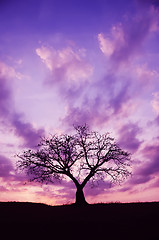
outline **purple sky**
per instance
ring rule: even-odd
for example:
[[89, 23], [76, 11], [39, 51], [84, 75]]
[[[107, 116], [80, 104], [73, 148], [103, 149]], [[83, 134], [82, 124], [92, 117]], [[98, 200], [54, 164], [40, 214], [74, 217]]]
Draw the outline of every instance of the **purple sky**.
[[26, 201], [45, 202], [51, 204], [59, 204], [73, 202], [75, 197], [75, 189], [73, 183], [64, 180], [62, 184], [48, 185], [42, 185], [34, 183], [28, 183], [26, 177], [16, 173], [15, 164], [17, 160], [14, 156], [26, 148], [35, 148], [42, 136], [51, 134], [71, 131], [73, 124], [88, 123], [91, 129], [103, 132], [110, 132], [122, 148], [132, 153], [133, 166], [132, 166], [133, 176], [120, 186], [112, 186], [106, 181], [91, 190], [89, 183], [85, 190], [85, 194], [88, 202], [133, 201], [159, 201], [159, 106], [159, 0], [65, 0], [23, 0], [1, 0], [0, 5], [0, 120], [0, 201]]

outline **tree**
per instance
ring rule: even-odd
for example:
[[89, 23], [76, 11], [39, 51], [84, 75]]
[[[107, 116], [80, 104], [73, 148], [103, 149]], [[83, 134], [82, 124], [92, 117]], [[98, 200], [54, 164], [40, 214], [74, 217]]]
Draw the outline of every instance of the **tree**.
[[74, 127], [77, 132], [73, 135], [64, 134], [60, 135], [54, 135], [49, 138], [42, 138], [37, 150], [28, 150], [19, 155], [18, 154], [19, 160], [17, 163], [19, 169], [26, 171], [31, 181], [36, 181], [44, 183], [56, 181], [55, 179], [61, 180], [65, 176], [71, 179], [74, 183], [77, 189], [76, 194], [76, 205], [83, 205], [87, 204], [84, 196], [83, 189], [88, 181], [92, 180], [93, 183], [106, 177], [111, 181], [116, 182], [121, 182], [130, 175], [129, 166], [130, 168], [130, 153], [123, 150], [115, 143], [113, 138], [110, 137], [109, 133], [103, 134], [99, 134], [98, 132], [90, 131], [87, 125], [79, 126]]

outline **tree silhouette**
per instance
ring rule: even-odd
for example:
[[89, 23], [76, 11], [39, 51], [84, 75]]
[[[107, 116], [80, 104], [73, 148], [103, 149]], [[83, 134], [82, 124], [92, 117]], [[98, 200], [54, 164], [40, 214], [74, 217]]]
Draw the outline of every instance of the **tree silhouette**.
[[17, 164], [19, 169], [26, 171], [31, 181], [36, 181], [46, 183], [55, 181], [55, 179], [61, 180], [65, 176], [71, 179], [74, 183], [77, 189], [76, 194], [76, 205], [83, 205], [87, 204], [84, 196], [83, 189], [88, 181], [92, 180], [93, 183], [106, 177], [111, 181], [116, 182], [121, 182], [130, 175], [129, 169], [130, 165], [130, 153], [122, 150], [114, 141], [114, 139], [109, 136], [109, 133], [103, 134], [93, 131], [89, 131], [88, 125], [74, 126], [76, 133], [72, 135], [63, 134], [59, 135], [54, 135], [49, 138], [43, 138], [38, 146], [38, 150], [28, 150], [17, 156], [19, 157]]

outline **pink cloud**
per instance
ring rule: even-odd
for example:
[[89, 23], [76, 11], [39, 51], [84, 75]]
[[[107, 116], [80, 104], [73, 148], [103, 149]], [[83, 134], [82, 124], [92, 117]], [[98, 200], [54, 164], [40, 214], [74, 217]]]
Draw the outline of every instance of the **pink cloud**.
[[124, 34], [121, 22], [120, 24], [114, 25], [111, 30], [111, 34], [110, 32], [109, 36], [105, 37], [103, 33], [98, 34], [98, 39], [100, 48], [103, 53], [108, 57], [110, 57], [116, 50], [117, 52], [117, 48], [119, 48], [125, 44]]
[[113, 54], [114, 50], [115, 47], [113, 43], [109, 38], [105, 38], [103, 34], [101, 32], [99, 35], [98, 33], [98, 37], [99, 45], [101, 50], [105, 55], [109, 57], [110, 56]]
[[8, 189], [6, 187], [2, 186], [0, 186], [0, 190], [1, 194], [3, 192], [8, 192]]
[[44, 83], [46, 87], [51, 86], [55, 88], [63, 99], [71, 102], [74, 101], [74, 102], [83, 94], [83, 90], [89, 85], [91, 76], [92, 76], [93, 72], [93, 67], [89, 64], [85, 58], [85, 54], [84, 50], [80, 49], [74, 50], [73, 48], [69, 47], [64, 48], [60, 50], [56, 50], [52, 48], [50, 49], [45, 47], [41, 47], [41, 48], [36, 49], [36, 52], [49, 70], [50, 71], [50, 75]]
[[16, 72], [14, 68], [10, 66], [9, 66], [1, 61], [0, 62], [0, 78], [5, 78], [12, 79], [16, 77], [19, 78], [20, 76], [20, 74]]
[[50, 79], [50, 83], [54, 84], [56, 82], [62, 82], [68, 85], [72, 85], [79, 86], [81, 82], [88, 80], [88, 78], [92, 75], [93, 71], [93, 69], [91, 65], [86, 62], [83, 58], [83, 55], [80, 50], [76, 51], [71, 48], [72, 47], [67, 47], [60, 50], [56, 50], [52, 48], [50, 49], [46, 47], [42, 46], [42, 47], [35, 50], [37, 54], [45, 64], [52, 74], [52, 78]]
[[136, 16], [131, 18], [131, 19], [128, 18], [122, 23], [117, 24], [113, 26], [110, 33], [106, 35], [102, 33], [98, 34], [99, 46], [102, 52], [108, 57], [115, 63], [117, 64], [125, 62], [126, 63], [131, 57], [136, 55], [140, 53], [143, 46], [143, 44], [145, 40], [149, 35], [150, 34], [159, 30], [158, 21], [159, 21], [158, 14], [158, 10], [153, 7], [152, 7], [148, 9], [143, 9], [143, 11], [140, 11], [140, 14], [136, 14]]

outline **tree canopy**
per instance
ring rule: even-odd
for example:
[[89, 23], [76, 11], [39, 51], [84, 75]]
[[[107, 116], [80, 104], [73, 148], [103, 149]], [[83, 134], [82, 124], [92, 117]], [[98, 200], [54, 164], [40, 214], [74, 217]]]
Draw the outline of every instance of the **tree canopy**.
[[75, 126], [75, 134], [71, 135], [67, 134], [53, 135], [49, 138], [42, 138], [37, 150], [32, 150], [30, 149], [18, 155], [19, 159], [17, 163], [19, 169], [26, 171], [31, 181], [36, 181], [44, 183], [51, 182], [53, 183], [56, 179], [61, 180], [65, 176], [71, 179], [74, 183], [77, 189], [76, 196], [76, 204], [82, 205], [86, 203], [85, 198], [82, 190], [90, 179], [93, 183], [101, 179], [107, 179], [114, 182], [120, 182], [127, 178], [131, 174], [129, 170], [130, 168], [130, 153], [121, 149], [115, 141], [110, 137], [109, 133], [101, 134], [95, 131], [89, 131], [88, 125], [83, 125], [81, 126]]

